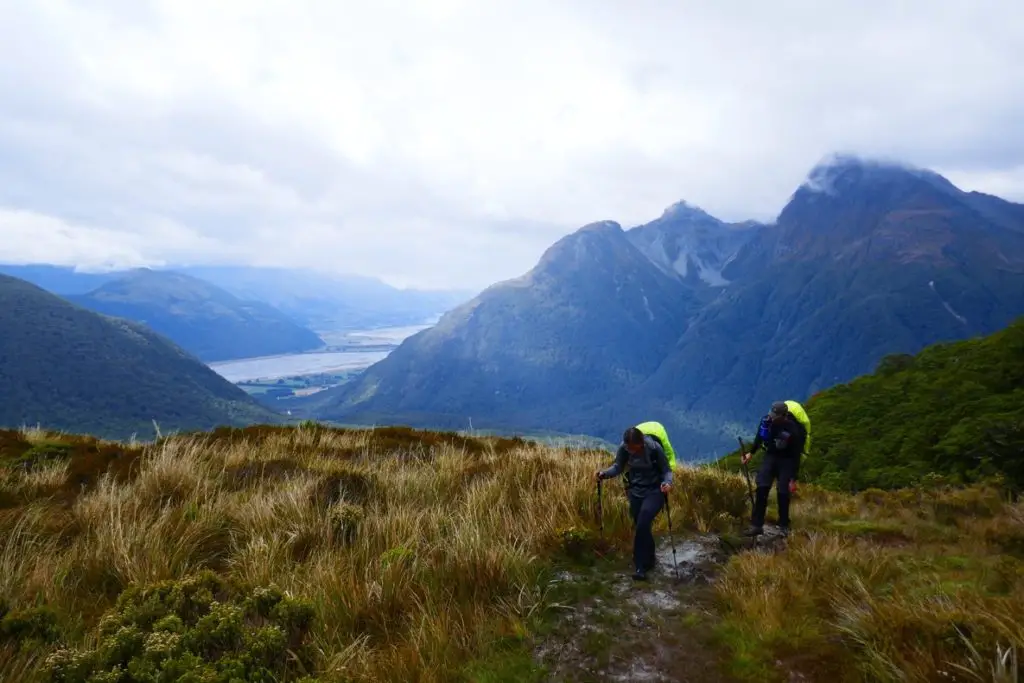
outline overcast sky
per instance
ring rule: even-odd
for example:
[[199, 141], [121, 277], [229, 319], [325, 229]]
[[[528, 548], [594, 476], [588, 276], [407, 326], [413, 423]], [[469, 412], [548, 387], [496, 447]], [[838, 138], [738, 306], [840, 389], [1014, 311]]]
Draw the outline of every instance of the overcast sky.
[[396, 285], [478, 287], [526, 272], [552, 242], [585, 223], [609, 218], [629, 227], [657, 217], [669, 205], [683, 198], [724, 219], [772, 219], [817, 160], [834, 151], [893, 157], [935, 169], [960, 185], [1024, 202], [1024, 2], [924, 0], [918, 2], [679, 0], [425, 0], [421, 2], [315, 0], [0, 0], [0, 261], [130, 265], [190, 262], [235, 262], [305, 266], [379, 276]]

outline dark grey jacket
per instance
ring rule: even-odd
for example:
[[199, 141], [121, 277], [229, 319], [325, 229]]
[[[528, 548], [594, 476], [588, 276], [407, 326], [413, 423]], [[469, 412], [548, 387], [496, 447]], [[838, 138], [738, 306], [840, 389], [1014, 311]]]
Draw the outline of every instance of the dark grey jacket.
[[626, 448], [624, 444], [619, 447], [613, 465], [602, 472], [602, 478], [609, 478], [617, 476], [628, 467], [626, 476], [629, 495], [635, 498], [643, 498], [652, 492], [658, 491], [662, 483], [672, 484], [673, 475], [662, 446], [649, 436], [644, 436], [645, 449], [634, 457]]

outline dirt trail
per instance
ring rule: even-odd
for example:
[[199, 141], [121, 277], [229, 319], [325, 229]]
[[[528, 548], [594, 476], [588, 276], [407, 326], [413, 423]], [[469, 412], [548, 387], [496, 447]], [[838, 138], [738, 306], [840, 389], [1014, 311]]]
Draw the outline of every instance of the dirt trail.
[[[712, 606], [714, 574], [732, 551], [752, 549], [749, 541], [738, 547], [722, 542], [718, 536], [676, 536], [675, 550], [679, 580], [674, 573], [672, 547], [667, 538], [658, 539], [658, 566], [645, 582], [631, 579], [630, 557], [622, 557], [614, 565], [561, 573], [558, 589], [573, 598], [565, 599], [564, 615], [535, 651], [535, 658], [549, 669], [548, 682], [587, 682], [676, 683], [698, 681], [709, 683], [736, 681], [724, 672], [721, 652], [711, 644], [711, 631], [716, 619]], [[780, 545], [781, 538], [776, 531], [766, 527], [766, 535], [757, 541], [756, 547], [770, 550]]]

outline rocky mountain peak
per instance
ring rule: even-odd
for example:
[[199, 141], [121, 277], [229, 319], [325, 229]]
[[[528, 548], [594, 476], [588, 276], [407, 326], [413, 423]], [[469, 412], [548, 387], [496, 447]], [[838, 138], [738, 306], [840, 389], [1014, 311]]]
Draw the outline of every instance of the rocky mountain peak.
[[698, 285], [722, 286], [729, 283], [722, 275], [722, 270], [734, 257], [740, 248], [753, 235], [758, 224], [750, 223], [735, 225], [725, 223], [701, 209], [685, 201], [679, 201], [667, 208], [658, 219], [631, 229], [626, 233], [631, 242], [661, 270], [673, 277]]
[[959, 194], [959, 190], [944, 177], [930, 170], [895, 161], [840, 153], [836, 153], [826, 157], [814, 166], [798, 189], [797, 194], [811, 192], [837, 197], [851, 192], [906, 189], [924, 184], [943, 192]]

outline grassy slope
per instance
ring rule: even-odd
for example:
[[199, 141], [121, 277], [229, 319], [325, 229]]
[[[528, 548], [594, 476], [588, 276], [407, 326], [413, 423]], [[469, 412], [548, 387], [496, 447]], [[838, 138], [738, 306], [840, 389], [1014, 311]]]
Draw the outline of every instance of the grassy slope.
[[[869, 491], [854, 497], [810, 486], [803, 489], [794, 507], [795, 520], [803, 531], [792, 537], [785, 552], [764, 555], [755, 553], [736, 556], [719, 577], [718, 591], [725, 620], [722, 630], [738, 668], [756, 675], [767, 670], [769, 662], [782, 659], [817, 680], [1000, 681], [1018, 680], [987, 675], [999, 648], [1019, 650], [1024, 642], [1024, 504], [1008, 502], [999, 490], [979, 486], [965, 489], [908, 489], [898, 492]], [[976, 678], [962, 668], [981, 673]]]
[[[594, 587], [627, 569], [630, 528], [621, 490], [614, 481], [604, 487], [604, 541], [598, 540], [592, 473], [610, 454], [550, 449], [513, 440], [477, 439], [391, 428], [371, 431], [257, 427], [180, 436], [140, 448], [109, 444], [37, 432], [0, 432], [0, 532], [0, 598], [10, 611], [0, 623], [0, 679], [41, 681], [47, 655], [57, 649], [56, 663], [82, 662], [59, 646], [90, 648], [101, 618], [130, 587], [193, 575], [204, 568], [249, 588], [276, 585], [299, 602], [275, 614], [299, 634], [293, 647], [318, 680], [375, 681], [540, 680], [530, 654], [531, 634], [549, 634], [560, 613], [551, 602], [583, 598], [549, 586], [554, 570], [603, 554]], [[994, 491], [979, 489], [864, 494], [857, 498], [805, 486], [794, 507], [799, 532], [783, 553], [744, 552], [732, 557], [710, 591], [709, 612], [680, 614], [663, 627], [677, 636], [695, 625], [718, 649], [708, 652], [735, 675], [752, 680], [784, 680], [775, 660], [816, 680], [887, 680], [896, 669], [912, 680], [940, 680], [935, 671], [960, 663], [977, 667], [956, 628], [970, 637], [986, 667], [998, 646], [1024, 644], [1024, 505], [1007, 503]], [[731, 533], [746, 520], [746, 485], [742, 478], [715, 468], [680, 470], [671, 512], [677, 540], [690, 531]], [[146, 651], [150, 662], [159, 660], [172, 635], [148, 639], [126, 627], [109, 631], [96, 658]], [[231, 632], [223, 609], [187, 632], [210, 643], [207, 656], [230, 649]], [[267, 628], [237, 641], [265, 655], [284, 645]], [[138, 597], [127, 594], [110, 624], [144, 621]], [[620, 624], [605, 639], [591, 638], [592, 648], [611, 648], [618, 638], [652, 638]], [[695, 641], [675, 638], [681, 661], [694, 661]], [[302, 621], [302, 603], [310, 605], [312, 622]], [[666, 519], [660, 516], [655, 532], [664, 535]]]

